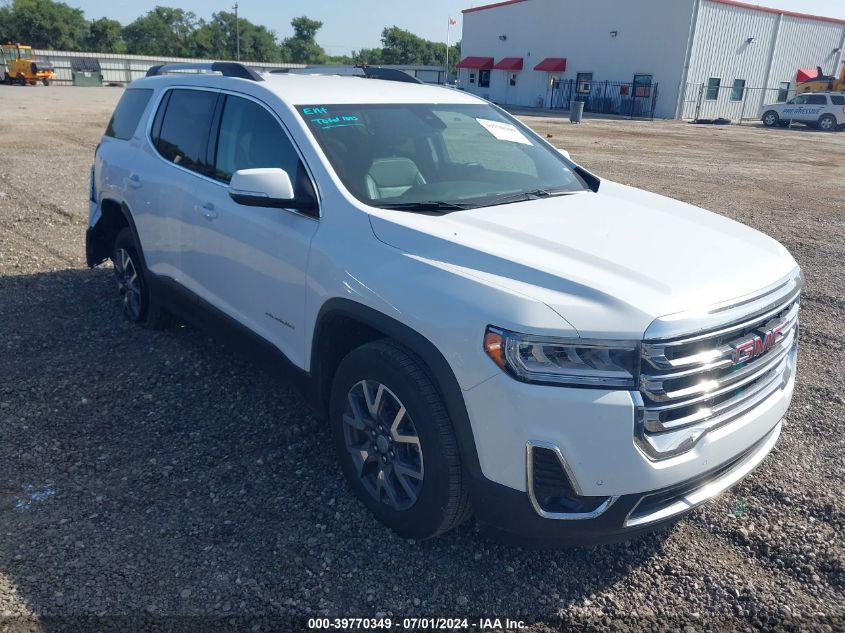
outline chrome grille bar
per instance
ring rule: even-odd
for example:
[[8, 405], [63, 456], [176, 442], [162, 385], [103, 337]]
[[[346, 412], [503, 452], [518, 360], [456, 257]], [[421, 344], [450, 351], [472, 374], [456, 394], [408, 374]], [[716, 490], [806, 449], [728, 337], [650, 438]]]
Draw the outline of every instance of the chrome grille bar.
[[640, 391], [642, 403], [638, 407], [636, 438], [638, 445], [653, 459], [663, 459], [689, 450], [708, 431], [731, 422], [763, 403], [786, 384], [794, 368], [799, 322], [801, 275], [797, 270], [792, 278], [775, 285], [770, 295], [762, 293], [742, 304], [755, 311], [736, 318], [736, 305], [729, 306], [731, 322], [714, 323], [708, 332], [691, 326], [688, 335], [644, 340], [641, 348]]

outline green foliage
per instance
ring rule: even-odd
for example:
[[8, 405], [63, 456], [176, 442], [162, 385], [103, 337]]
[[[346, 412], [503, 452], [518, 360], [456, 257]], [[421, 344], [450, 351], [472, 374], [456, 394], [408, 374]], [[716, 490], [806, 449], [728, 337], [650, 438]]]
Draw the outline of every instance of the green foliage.
[[86, 49], [94, 52], [109, 53], [126, 53], [127, 46], [122, 36], [123, 26], [117, 21], [103, 17], [92, 21], [89, 26], [88, 32]]
[[5, 7], [0, 17], [0, 40], [30, 44], [35, 48], [48, 48], [77, 50], [84, 45], [87, 32], [87, 25], [82, 11], [71, 7], [66, 4], [49, 0], [14, 0], [10, 7]]
[[[93, 52], [218, 59], [237, 59], [235, 17], [233, 12], [221, 11], [213, 14], [208, 22], [197, 18], [194, 13], [178, 8], [158, 6], [124, 27], [114, 19], [102, 18], [87, 22], [81, 10], [53, 0], [14, 0], [5, 4], [0, 0], [0, 40], [25, 43], [37, 48], [64, 50], [89, 50]], [[256, 62], [288, 62], [308, 64], [339, 63], [444, 65], [446, 45], [424, 39], [396, 26], [385, 28], [382, 33], [382, 48], [354, 50], [351, 55], [329, 56], [315, 39], [323, 23], [301, 15], [290, 22], [294, 34], [280, 43], [272, 30], [242, 18], [238, 19], [241, 60]], [[460, 43], [450, 47], [449, 57], [451, 70], [459, 59]]]
[[[237, 39], [235, 17], [234, 13], [222, 11], [213, 14], [210, 21], [201, 25], [195, 32], [196, 57], [228, 59], [237, 59]], [[239, 17], [238, 21], [240, 42], [240, 58], [244, 61], [275, 62], [281, 61], [281, 51], [277, 42], [275, 33], [263, 26], [257, 25]]]
[[193, 57], [196, 52], [195, 32], [200, 25], [194, 13], [177, 8], [157, 6], [152, 10], [135, 20], [124, 28], [123, 37], [130, 53], [142, 55], [184, 57]]
[[[353, 56], [358, 63], [393, 65], [436, 65], [443, 66], [446, 61], [446, 44], [424, 39], [406, 30], [394, 26], [383, 29], [381, 38], [382, 44], [382, 49], [363, 49], [353, 52]], [[459, 59], [460, 51], [460, 42], [451, 45], [449, 51], [449, 58], [450, 72], [454, 72], [454, 67]]]
[[282, 56], [284, 61], [307, 64], [318, 64], [325, 63], [327, 59], [325, 51], [316, 41], [316, 34], [322, 26], [322, 22], [302, 16], [292, 19], [291, 24], [294, 30], [294, 35], [284, 40], [282, 44]]

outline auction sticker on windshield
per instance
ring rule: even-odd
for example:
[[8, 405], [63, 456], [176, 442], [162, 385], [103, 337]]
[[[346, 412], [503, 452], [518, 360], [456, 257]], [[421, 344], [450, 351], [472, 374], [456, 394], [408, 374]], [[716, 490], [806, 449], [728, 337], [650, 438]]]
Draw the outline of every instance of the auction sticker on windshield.
[[497, 121], [481, 118], [476, 118], [476, 121], [495, 137], [499, 140], [515, 142], [527, 145], [532, 145], [529, 139], [524, 136], [514, 125]]

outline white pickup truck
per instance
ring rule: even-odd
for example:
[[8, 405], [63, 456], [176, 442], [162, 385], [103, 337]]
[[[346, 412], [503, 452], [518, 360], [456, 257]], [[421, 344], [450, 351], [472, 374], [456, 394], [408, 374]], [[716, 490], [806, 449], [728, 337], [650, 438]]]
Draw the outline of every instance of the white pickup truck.
[[238, 64], [218, 63], [203, 66], [156, 67], [126, 89], [98, 149], [92, 170], [87, 254], [90, 267], [112, 259], [126, 319], [153, 327], [167, 310], [224, 330], [228, 340], [249, 341], [290, 368], [327, 420], [340, 463], [352, 490], [378, 519], [406, 537], [431, 538], [474, 516], [484, 525], [526, 538], [582, 543], [625, 538], [675, 520], [744, 477], [773, 449], [793, 392], [802, 274], [787, 250], [772, 238], [727, 218], [678, 201], [597, 177], [492, 103], [456, 90], [420, 84], [371, 68], [365, 77], [259, 73]]

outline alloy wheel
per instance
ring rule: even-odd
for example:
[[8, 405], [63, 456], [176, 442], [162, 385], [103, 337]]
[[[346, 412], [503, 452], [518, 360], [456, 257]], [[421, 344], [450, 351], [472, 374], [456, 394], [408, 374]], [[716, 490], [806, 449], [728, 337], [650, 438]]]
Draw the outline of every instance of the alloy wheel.
[[423, 457], [419, 437], [413, 422], [405, 407], [395, 394], [383, 384], [372, 380], [361, 380], [348, 391], [346, 405], [343, 415], [343, 433], [346, 447], [363, 486], [372, 497], [398, 511], [407, 510], [416, 503], [422, 487], [424, 475]]
[[142, 304], [141, 283], [137, 267], [129, 251], [120, 247], [116, 253], [116, 258], [114, 262], [116, 276], [124, 310], [129, 318], [133, 321], [137, 321], [141, 318]]

